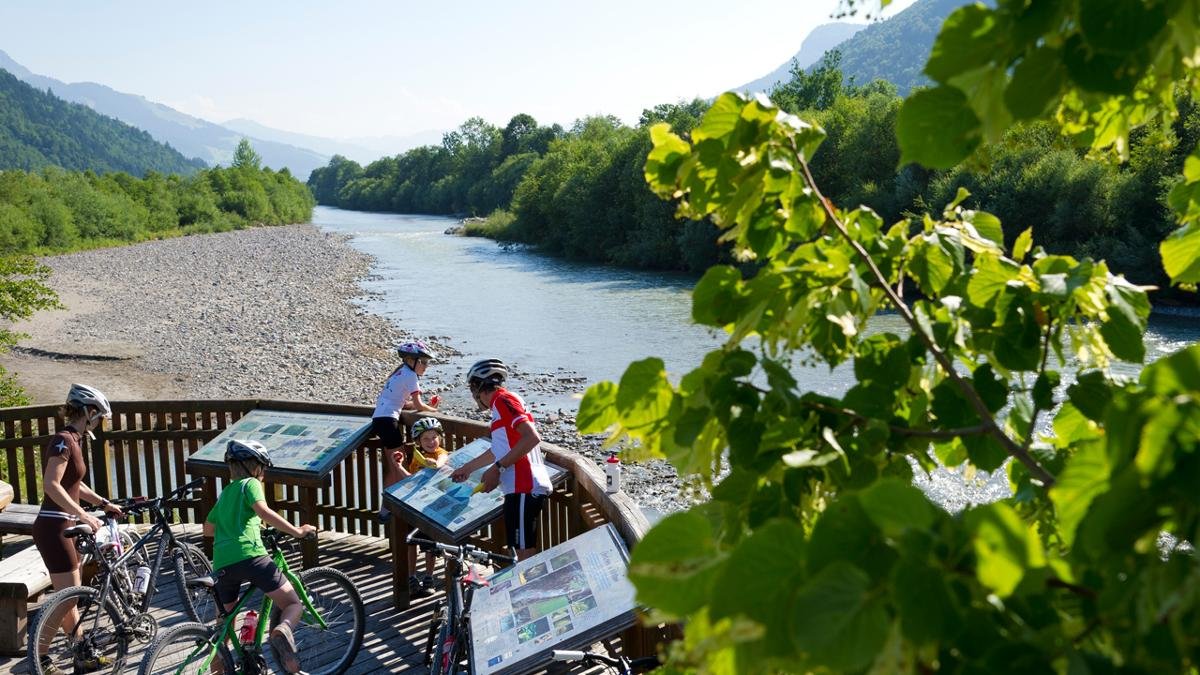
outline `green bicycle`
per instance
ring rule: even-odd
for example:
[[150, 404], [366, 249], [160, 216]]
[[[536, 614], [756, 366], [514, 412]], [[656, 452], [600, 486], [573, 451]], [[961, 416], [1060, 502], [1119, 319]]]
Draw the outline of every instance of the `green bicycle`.
[[[293, 632], [301, 671], [308, 674], [339, 675], [350, 667], [362, 643], [365, 625], [365, 611], [361, 598], [352, 581], [342, 572], [325, 567], [304, 570], [298, 575], [290, 571], [279, 542], [287, 536], [273, 529], [264, 529], [262, 538], [276, 565], [293, 586], [306, 609]], [[279, 611], [273, 609], [271, 599], [263, 595], [254, 638], [244, 643], [238, 639], [237, 616], [256, 589], [252, 586], [242, 594], [234, 608], [228, 612], [216, 598], [215, 581], [211, 576], [189, 581], [193, 587], [207, 589], [212, 595], [220, 616], [213, 627], [194, 622], [182, 623], [162, 632], [149, 647], [139, 670], [139, 675], [211, 673], [263, 675], [271, 671], [263, 645], [269, 631], [279, 620]]]

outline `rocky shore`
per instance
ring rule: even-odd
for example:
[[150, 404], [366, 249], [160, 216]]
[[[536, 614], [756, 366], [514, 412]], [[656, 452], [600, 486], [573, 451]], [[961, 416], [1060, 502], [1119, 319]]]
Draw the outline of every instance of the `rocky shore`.
[[[347, 245], [344, 238], [326, 233], [309, 224], [179, 238], [44, 258], [54, 272], [50, 282], [68, 311], [44, 312], [14, 328], [30, 336], [0, 362], [15, 374], [37, 402], [57, 402], [70, 381], [90, 381], [116, 398], [270, 398], [372, 404], [384, 379], [396, 365], [393, 344], [416, 337], [434, 345], [442, 357], [425, 378], [427, 393], [442, 393], [444, 413], [481, 419], [462, 386], [466, 362], [441, 336], [412, 335], [361, 307], [358, 281], [368, 274], [373, 259]], [[557, 373], [515, 372], [514, 388], [532, 403], [544, 438], [601, 461], [600, 439], [577, 434], [572, 412], [537, 407], [537, 392], [581, 392], [588, 384], [564, 363]], [[685, 504], [675, 472], [662, 461], [625, 466], [624, 489], [646, 508], [657, 511], [677, 510]]]

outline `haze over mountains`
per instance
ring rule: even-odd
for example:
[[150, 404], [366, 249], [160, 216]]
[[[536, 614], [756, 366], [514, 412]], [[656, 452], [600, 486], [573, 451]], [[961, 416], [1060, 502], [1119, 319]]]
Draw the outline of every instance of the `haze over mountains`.
[[239, 140], [248, 137], [266, 166], [278, 169], [286, 167], [294, 175], [304, 181], [314, 168], [326, 165], [334, 153], [365, 163], [386, 155], [396, 154], [420, 145], [441, 143], [441, 131], [431, 131], [407, 136], [388, 136], [343, 140], [298, 134], [274, 129], [250, 120], [234, 120], [221, 125], [186, 114], [138, 95], [117, 91], [104, 85], [90, 82], [68, 83], [32, 72], [0, 50], [0, 68], [43, 92], [49, 90], [61, 99], [85, 105], [96, 111], [148, 132], [157, 141], [168, 144], [187, 157], [195, 157], [210, 165], [229, 165]]

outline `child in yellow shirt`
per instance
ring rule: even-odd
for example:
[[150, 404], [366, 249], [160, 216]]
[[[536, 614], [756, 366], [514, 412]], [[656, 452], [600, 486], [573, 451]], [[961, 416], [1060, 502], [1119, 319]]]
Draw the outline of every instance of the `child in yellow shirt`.
[[[442, 445], [444, 432], [441, 423], [436, 418], [424, 417], [416, 420], [411, 429], [411, 437], [416, 441], [411, 454], [405, 462], [398, 452], [395, 460], [406, 477], [424, 468], [438, 469], [445, 465], [448, 459], [448, 452]], [[428, 551], [425, 556], [425, 573], [421, 575], [416, 574], [417, 558], [417, 547], [411, 544], [408, 549], [408, 568], [414, 572], [408, 579], [410, 597], [419, 598], [430, 594], [436, 583], [433, 576], [435, 557], [434, 553]]]

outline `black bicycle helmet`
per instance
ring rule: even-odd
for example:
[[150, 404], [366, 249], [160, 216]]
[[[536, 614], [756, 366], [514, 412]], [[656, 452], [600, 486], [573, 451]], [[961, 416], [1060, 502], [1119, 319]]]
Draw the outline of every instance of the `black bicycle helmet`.
[[254, 461], [266, 467], [273, 467], [267, 448], [257, 441], [249, 440], [230, 439], [226, 445], [225, 461]]

